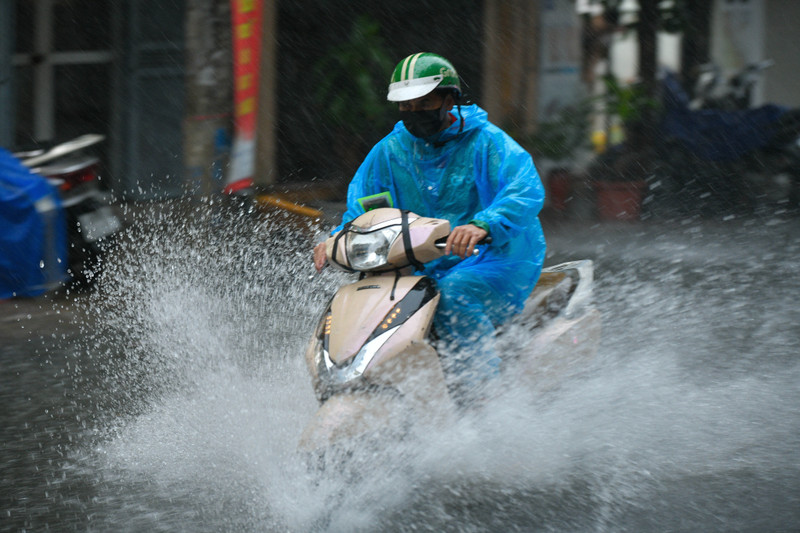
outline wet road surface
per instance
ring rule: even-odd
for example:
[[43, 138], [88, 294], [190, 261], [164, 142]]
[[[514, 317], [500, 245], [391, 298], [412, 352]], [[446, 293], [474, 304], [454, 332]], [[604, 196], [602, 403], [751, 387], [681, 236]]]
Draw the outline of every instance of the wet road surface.
[[338, 280], [331, 272], [309, 281], [312, 271], [306, 232], [283, 232], [279, 220], [251, 216], [212, 230], [161, 215], [147, 218], [109, 260], [105, 276], [94, 293], [77, 295], [58, 294], [0, 303], [0, 518], [1, 531], [502, 531], [793, 531], [800, 522], [800, 308], [796, 274], [800, 247], [800, 224], [796, 218], [776, 217], [650, 221], [628, 224], [548, 223], [549, 263], [585, 258], [595, 260], [595, 301], [603, 316], [603, 341], [587, 371], [539, 399], [515, 390], [495, 401], [491, 415], [356, 458], [357, 471], [311, 478], [295, 455], [294, 443], [316, 404], [302, 362], [302, 351], [315, 315]]

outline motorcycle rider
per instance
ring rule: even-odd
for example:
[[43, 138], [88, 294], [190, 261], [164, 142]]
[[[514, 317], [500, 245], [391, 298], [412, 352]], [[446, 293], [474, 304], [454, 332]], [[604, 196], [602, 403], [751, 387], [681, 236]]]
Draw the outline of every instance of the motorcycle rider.
[[[458, 392], [466, 393], [497, 373], [500, 362], [494, 343], [495, 328], [521, 309], [539, 277], [545, 255], [545, 241], [538, 215], [544, 200], [544, 190], [531, 156], [508, 135], [487, 120], [487, 113], [477, 105], [463, 103], [459, 77], [453, 65], [445, 58], [431, 53], [415, 53], [400, 61], [392, 73], [387, 99], [398, 103], [400, 119], [391, 132], [372, 148], [349, 185], [343, 222], [353, 220], [365, 211], [359, 199], [387, 192], [395, 207], [411, 211], [421, 216], [448, 219], [453, 229], [447, 240], [444, 257], [426, 265], [422, 273], [435, 279], [441, 295], [434, 322], [434, 330], [441, 340], [438, 348], [452, 386]], [[319, 243], [314, 250], [314, 266], [320, 271], [327, 261], [325, 243]], [[486, 236], [492, 239], [477, 256], [473, 250]], [[342, 230], [342, 224], [331, 233]]]

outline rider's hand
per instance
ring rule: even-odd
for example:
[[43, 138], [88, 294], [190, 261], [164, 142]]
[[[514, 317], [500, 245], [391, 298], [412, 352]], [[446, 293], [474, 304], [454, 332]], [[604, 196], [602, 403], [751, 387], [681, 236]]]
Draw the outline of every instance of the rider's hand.
[[448, 256], [451, 252], [459, 256], [463, 259], [473, 254], [474, 249], [477, 243], [488, 236], [488, 231], [471, 224], [457, 226], [451, 233], [446, 241], [445, 252]]
[[315, 246], [313, 255], [315, 269], [319, 272], [323, 269], [327, 262], [327, 253], [326, 246], [325, 242], [321, 242]]

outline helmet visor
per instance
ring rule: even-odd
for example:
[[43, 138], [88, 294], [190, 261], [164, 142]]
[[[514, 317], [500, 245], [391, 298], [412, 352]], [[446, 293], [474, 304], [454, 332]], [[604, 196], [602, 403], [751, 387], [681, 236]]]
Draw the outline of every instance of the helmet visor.
[[389, 84], [389, 91], [387, 97], [387, 101], [398, 102], [412, 100], [426, 95], [435, 90], [442, 82], [444, 78], [442, 75], [436, 75], [420, 78], [400, 81]]

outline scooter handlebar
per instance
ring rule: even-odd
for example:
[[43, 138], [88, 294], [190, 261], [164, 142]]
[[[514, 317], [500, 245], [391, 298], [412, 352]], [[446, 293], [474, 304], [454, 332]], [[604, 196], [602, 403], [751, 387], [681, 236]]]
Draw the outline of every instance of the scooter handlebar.
[[[443, 249], [446, 247], [446, 243], [447, 237], [443, 237], [435, 242], [435, 247], [438, 249]], [[492, 236], [487, 236], [480, 240], [476, 245], [486, 245], [491, 244], [492, 240]], [[473, 255], [478, 255], [479, 251], [476, 247], [473, 251]]]

